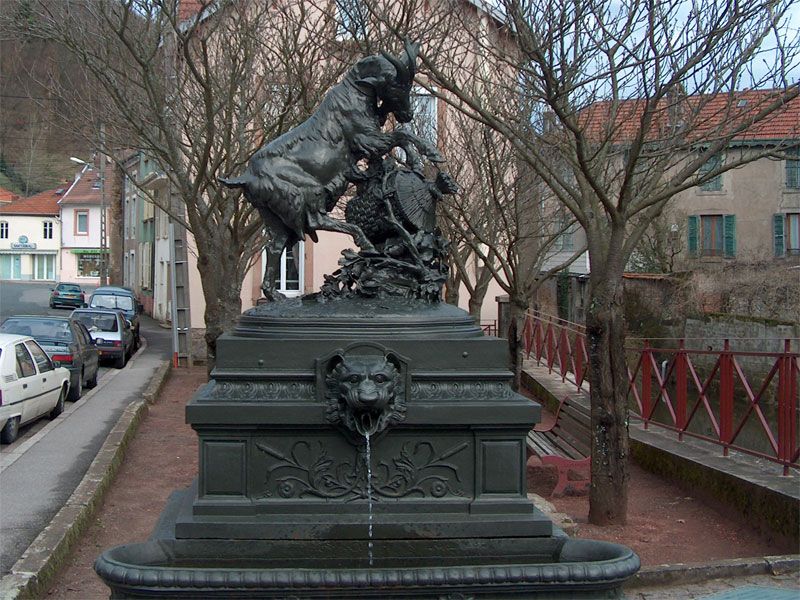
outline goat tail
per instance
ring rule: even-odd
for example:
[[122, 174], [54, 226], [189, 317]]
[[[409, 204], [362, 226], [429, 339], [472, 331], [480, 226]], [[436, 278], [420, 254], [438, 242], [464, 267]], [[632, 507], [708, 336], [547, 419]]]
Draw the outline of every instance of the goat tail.
[[229, 188], [241, 188], [246, 187], [247, 183], [247, 178], [243, 177], [236, 177], [227, 179], [223, 178], [217, 178], [218, 182], [224, 185]]

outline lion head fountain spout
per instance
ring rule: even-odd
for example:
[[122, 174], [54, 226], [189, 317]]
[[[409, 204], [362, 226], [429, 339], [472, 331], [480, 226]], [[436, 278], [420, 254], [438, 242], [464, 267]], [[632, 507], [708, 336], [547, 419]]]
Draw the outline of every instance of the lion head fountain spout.
[[399, 356], [372, 345], [361, 344], [336, 353], [325, 362], [325, 374], [326, 398], [328, 405], [328, 421], [359, 435], [363, 438], [381, 433], [391, 425], [400, 422], [405, 418], [406, 370], [404, 362]]

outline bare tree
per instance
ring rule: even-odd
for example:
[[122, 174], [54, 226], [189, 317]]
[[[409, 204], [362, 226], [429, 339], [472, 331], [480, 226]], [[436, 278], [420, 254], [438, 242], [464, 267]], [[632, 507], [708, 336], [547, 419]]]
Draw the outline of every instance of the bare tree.
[[86, 65], [87, 72], [102, 95], [102, 103], [90, 103], [65, 85], [54, 91], [71, 106], [77, 118], [87, 123], [105, 122], [106, 152], [120, 157], [121, 151], [139, 150], [156, 161], [169, 178], [174, 195], [180, 202], [148, 196], [156, 205], [185, 226], [195, 239], [205, 304], [206, 339], [209, 359], [213, 364], [216, 339], [241, 312], [240, 290], [246, 271], [263, 246], [263, 225], [243, 197], [225, 192], [216, 177], [241, 172], [249, 158], [264, 141], [277, 137], [309, 116], [325, 92], [339, 79], [349, 60], [339, 48], [332, 49], [323, 42], [333, 38], [333, 26], [326, 14], [303, 2], [270, 3], [205, 0], [189, 3], [172, 0], [25, 0], [5, 24], [19, 35], [55, 42]]
[[627, 266], [627, 271], [645, 273], [672, 273], [676, 265], [676, 260], [685, 247], [685, 232], [681, 224], [685, 222], [686, 216], [680, 211], [676, 211], [666, 207], [661, 214], [654, 218], [643, 233], [640, 241], [632, 253]]
[[509, 320], [510, 331], [501, 333], [508, 336], [510, 348], [510, 365], [515, 374], [514, 386], [518, 389], [522, 357], [520, 349], [524, 316], [536, 291], [549, 275], [569, 266], [585, 249], [579, 248], [563, 257], [556, 257], [556, 243], [575, 220], [563, 210], [553, 210], [552, 194], [537, 175], [518, 159], [513, 146], [493, 129], [462, 114], [448, 115], [447, 151], [451, 164], [456, 165], [455, 177], [462, 185], [460, 192], [444, 201], [442, 207], [443, 222], [455, 241], [456, 249], [451, 254], [453, 267], [457, 270], [470, 296], [470, 313], [478, 319], [482, 303], [490, 282], [494, 280], [509, 298], [510, 313]]
[[[789, 81], [789, 68], [797, 64], [798, 32], [788, 28], [788, 0], [761, 0], [748, 4], [699, 0], [690, 4], [679, 0], [655, 3], [597, 1], [501, 0], [483, 15], [449, 9], [451, 19], [466, 15], [461, 27], [448, 20], [446, 27], [462, 36], [458, 46], [430, 41], [423, 56], [428, 73], [445, 101], [494, 132], [513, 147], [519, 160], [575, 218], [586, 235], [591, 269], [586, 323], [589, 349], [593, 437], [590, 521], [597, 524], [622, 523], [626, 520], [629, 448], [626, 395], [627, 373], [623, 346], [622, 273], [647, 228], [676, 193], [709, 181], [721, 173], [765, 156], [782, 157], [789, 141], [775, 141], [769, 145], [732, 142], [757, 138], [761, 130], [789, 102], [796, 102], [800, 87]], [[481, 56], [480, 64], [493, 68], [476, 68], [466, 55]], [[737, 89], [759, 88], [744, 100]]]

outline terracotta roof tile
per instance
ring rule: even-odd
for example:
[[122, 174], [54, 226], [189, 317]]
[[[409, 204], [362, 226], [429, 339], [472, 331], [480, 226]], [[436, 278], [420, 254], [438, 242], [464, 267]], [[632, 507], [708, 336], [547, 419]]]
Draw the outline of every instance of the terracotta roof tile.
[[[773, 90], [747, 90], [734, 93], [733, 102], [727, 95], [707, 96], [689, 96], [684, 99], [692, 120], [698, 124], [690, 134], [699, 140], [713, 131], [729, 129], [742, 119], [754, 115], [770, 101]], [[583, 121], [590, 136], [605, 137], [611, 114], [615, 110], [613, 137], [621, 141], [632, 138], [638, 131], [645, 104], [644, 100], [625, 100], [616, 105], [616, 110], [610, 102], [598, 102], [588, 107], [583, 113]], [[800, 137], [800, 97], [796, 97], [784, 106], [734, 139], [739, 141], [754, 140], [775, 140]], [[670, 109], [667, 100], [663, 100], [653, 116], [653, 138], [657, 132], [668, 131], [672, 121], [680, 121], [680, 104], [676, 104]]]
[[67, 186], [43, 192], [27, 198], [23, 198], [7, 204], [0, 206], [0, 214], [5, 215], [10, 215], [14, 214], [23, 215], [58, 215], [60, 212], [59, 201], [66, 190]]
[[[101, 204], [101, 186], [99, 174], [99, 169], [91, 168], [83, 172], [61, 200], [62, 205], [72, 204], [97, 205]], [[109, 197], [111, 177], [113, 176], [113, 167], [109, 164], [106, 169], [106, 201]]]
[[177, 20], [179, 23], [193, 16], [202, 10], [211, 3], [207, 0], [179, 0], [177, 11]]
[[21, 198], [21, 196], [3, 188], [0, 188], [0, 204], [8, 203], [17, 200]]

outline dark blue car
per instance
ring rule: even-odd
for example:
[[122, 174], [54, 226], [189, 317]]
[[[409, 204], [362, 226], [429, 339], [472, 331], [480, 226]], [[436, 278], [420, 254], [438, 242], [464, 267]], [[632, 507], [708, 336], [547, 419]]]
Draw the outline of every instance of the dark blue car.
[[0, 327], [0, 332], [32, 336], [50, 357], [54, 361], [59, 363], [70, 371], [69, 400], [74, 401], [81, 397], [83, 388], [94, 388], [97, 384], [99, 361], [99, 352], [87, 328], [79, 320], [68, 317], [44, 316], [12, 316], [5, 320]]
[[51, 288], [51, 293], [49, 301], [50, 308], [60, 307], [64, 306], [72, 308], [80, 308], [86, 306], [85, 295], [83, 291], [79, 285], [74, 283], [58, 283], [55, 288]]

